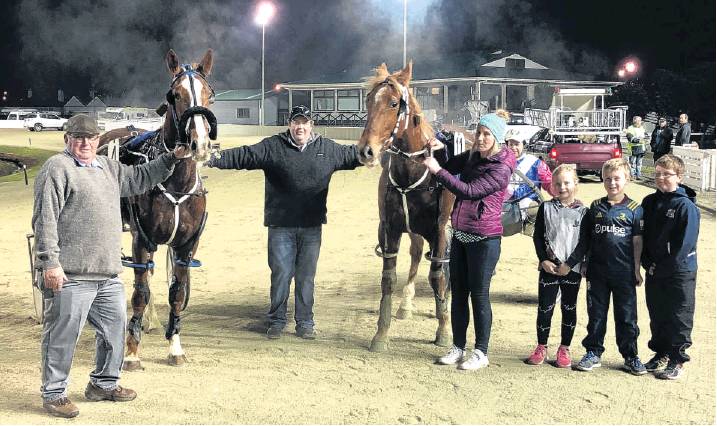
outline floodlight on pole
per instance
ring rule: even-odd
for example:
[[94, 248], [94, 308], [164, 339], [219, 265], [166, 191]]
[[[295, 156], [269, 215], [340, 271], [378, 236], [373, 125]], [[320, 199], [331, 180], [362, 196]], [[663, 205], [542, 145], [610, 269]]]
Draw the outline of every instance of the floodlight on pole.
[[406, 42], [407, 38], [407, 0], [403, 0], [404, 5], [403, 12], [403, 67], [405, 68], [407, 64]]
[[621, 79], [622, 78], [625, 76], [626, 72], [624, 69], [619, 69], [618, 71], [618, 75]]
[[629, 73], [633, 73], [637, 70], [637, 66], [635, 62], [631, 61], [628, 61], [625, 65], [625, 71]]
[[274, 14], [275, 8], [273, 4], [269, 2], [263, 2], [258, 5], [255, 17], [255, 24], [262, 26], [262, 45], [261, 68], [261, 99], [259, 121], [260, 126], [264, 126], [264, 98], [265, 86], [264, 88], [265, 80], [265, 28]]

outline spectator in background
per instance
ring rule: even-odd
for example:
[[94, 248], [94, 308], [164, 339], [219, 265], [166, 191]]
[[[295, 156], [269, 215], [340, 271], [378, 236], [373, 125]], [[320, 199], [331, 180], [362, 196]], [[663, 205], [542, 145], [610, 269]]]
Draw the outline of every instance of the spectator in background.
[[660, 117], [658, 121], [658, 126], [653, 131], [651, 135], [650, 147], [653, 154], [653, 161], [655, 162], [664, 155], [670, 152], [671, 145], [674, 134], [672, 130], [667, 125], [667, 121], [665, 117]]
[[690, 144], [691, 128], [690, 124], [688, 120], [688, 115], [684, 113], [681, 113], [678, 120], [680, 126], [677, 132], [675, 140], [675, 146], [681, 146]]
[[636, 180], [641, 179], [641, 171], [643, 159], [646, 151], [646, 143], [647, 133], [642, 123], [642, 118], [639, 116], [634, 116], [631, 126], [627, 128], [625, 132], [628, 142], [627, 146], [629, 154], [629, 163], [630, 165], [632, 178]]
[[506, 202], [513, 203], [518, 203], [525, 226], [524, 231], [526, 235], [532, 236], [534, 226], [540, 200], [538, 193], [541, 189], [545, 189], [551, 196], [556, 196], [551, 184], [552, 176], [550, 168], [539, 158], [525, 151], [524, 142], [516, 129], [511, 129], [506, 133], [505, 140], [507, 146], [514, 154], [517, 160], [516, 169], [520, 171], [532, 182], [535, 189], [519, 175], [515, 173], [512, 175], [508, 190], [510, 197]]

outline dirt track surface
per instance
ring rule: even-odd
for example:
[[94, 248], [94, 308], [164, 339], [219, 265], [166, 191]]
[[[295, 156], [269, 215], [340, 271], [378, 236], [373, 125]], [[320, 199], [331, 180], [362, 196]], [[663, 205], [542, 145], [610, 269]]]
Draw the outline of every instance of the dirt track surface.
[[[377, 223], [376, 190], [379, 171], [362, 169], [334, 174], [329, 197], [329, 224], [325, 227], [317, 277], [315, 315], [319, 339], [307, 342], [294, 336], [292, 323], [278, 342], [265, 339], [264, 315], [268, 305], [269, 272], [266, 262], [266, 230], [262, 225], [264, 180], [262, 172], [206, 170], [209, 219], [197, 256], [205, 266], [193, 271], [192, 298], [183, 320], [182, 341], [190, 363], [180, 368], [166, 365], [167, 344], [160, 331], [144, 336], [141, 353], [145, 371], [123, 373], [122, 384], [138, 391], [139, 397], [131, 403], [87, 402], [83, 395], [94, 353], [94, 337], [89, 325], [81, 337], [72, 370], [69, 395], [82, 412], [75, 422], [86, 424], [188, 424], [265, 423], [400, 424], [445, 423], [513, 424], [536, 423], [646, 424], [713, 424], [715, 415], [715, 220], [703, 213], [698, 253], [700, 264], [693, 345], [685, 375], [677, 382], [660, 381], [649, 375], [636, 378], [618, 369], [623, 362], [616, 348], [613, 321], [609, 319], [603, 367], [589, 374], [547, 366], [531, 367], [522, 363], [535, 344], [535, 318], [537, 306], [537, 263], [530, 238], [519, 235], [503, 240], [502, 255], [491, 288], [494, 318], [488, 368], [470, 373], [432, 363], [445, 349], [430, 344], [436, 330], [433, 296], [427, 281], [428, 265], [425, 261], [419, 270], [413, 319], [392, 321], [390, 352], [372, 354], [366, 349], [375, 331], [380, 294], [381, 260], [374, 255]], [[43, 412], [40, 399], [39, 340], [42, 327], [31, 320], [32, 304], [25, 234], [30, 231], [32, 189], [20, 182], [0, 183], [0, 258], [4, 259], [0, 275], [0, 423], [67, 424], [66, 420], [51, 418]], [[162, 321], [167, 321], [164, 251], [162, 247], [155, 258], [158, 264], [152, 286]], [[639, 288], [639, 350], [644, 362], [652, 355], [647, 347], [649, 328], [643, 288]], [[571, 349], [575, 363], [584, 352], [580, 344], [587, 321], [583, 281], [578, 304], [578, 325]], [[33, 135], [33, 146], [62, 149], [59, 131]], [[582, 182], [578, 197], [587, 202], [604, 194], [600, 182]], [[404, 237], [398, 268], [399, 284], [405, 282], [408, 266], [408, 239]], [[550, 356], [557, 350], [560, 319], [556, 311], [550, 342]], [[652, 190], [632, 183], [627, 193], [639, 201]], [[3, 134], [3, 144], [26, 143], [27, 134]], [[222, 139], [223, 147], [256, 141], [258, 137]], [[123, 273], [127, 293], [131, 294], [132, 274]], [[400, 300], [400, 287], [394, 296], [394, 314]], [[125, 234], [125, 252], [130, 252], [129, 234]], [[471, 325], [468, 342], [474, 339]]]

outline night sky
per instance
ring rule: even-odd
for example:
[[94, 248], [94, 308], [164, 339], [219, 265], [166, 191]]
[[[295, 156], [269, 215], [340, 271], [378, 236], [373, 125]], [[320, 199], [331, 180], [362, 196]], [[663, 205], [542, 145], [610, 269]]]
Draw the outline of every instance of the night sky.
[[[0, 33], [0, 91], [7, 90], [9, 99], [0, 106], [19, 105], [29, 89], [33, 91], [32, 103], [56, 104], [58, 88], [65, 91], [65, 101], [74, 94], [87, 103], [90, 89], [116, 103], [157, 104], [170, 81], [163, 58], [170, 46], [186, 61], [198, 61], [209, 46], [215, 50], [215, 67], [211, 78], [217, 89], [260, 87], [261, 28], [252, 21], [257, 1], [227, 0], [109, 0], [1, 0], [0, 5], [3, 27]], [[621, 60], [631, 55], [640, 59], [644, 76], [661, 67], [681, 74], [696, 70], [715, 78], [715, 1], [667, 1], [603, 0], [599, 1], [475, 0], [408, 0], [408, 55], [419, 68], [422, 59], [469, 53], [485, 57], [491, 51], [518, 52], [549, 67], [591, 75], [598, 79], [616, 80], [615, 71]], [[370, 71], [370, 67], [385, 61], [391, 70], [401, 67], [403, 0], [272, 0], [278, 11], [266, 29], [266, 85], [284, 81], [297, 81], [356, 67]]]

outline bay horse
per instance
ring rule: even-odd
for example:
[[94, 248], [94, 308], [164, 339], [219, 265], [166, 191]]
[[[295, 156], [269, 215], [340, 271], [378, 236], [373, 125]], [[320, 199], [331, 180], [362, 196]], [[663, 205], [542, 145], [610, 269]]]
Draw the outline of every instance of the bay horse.
[[[143, 316], [150, 298], [149, 277], [153, 268], [153, 257], [159, 243], [168, 245], [172, 273], [169, 290], [169, 316], [164, 335], [169, 342], [169, 365], [182, 365], [187, 359], [179, 341], [181, 314], [188, 302], [190, 283], [189, 268], [199, 263], [194, 258], [207, 217], [206, 208], [206, 194], [199, 171], [201, 163], [209, 159], [211, 143], [217, 136], [216, 116], [208, 109], [214, 98], [214, 92], [207, 79], [213, 66], [213, 52], [210, 48], [199, 63], [181, 64], [175, 52], [170, 49], [165, 58], [172, 80], [165, 102], [160, 108], [164, 118], [163, 126], [149, 137], [139, 148], [120, 150], [120, 161], [126, 164], [137, 164], [150, 160], [162, 153], [171, 151], [178, 145], [185, 145], [192, 154], [176, 164], [172, 175], [147, 193], [125, 199], [123, 207], [124, 219], [129, 222], [132, 236], [132, 262], [128, 265], [134, 268], [134, 291], [131, 299], [133, 314], [128, 323], [126, 355], [123, 368], [130, 371], [143, 369], [139, 355]], [[115, 130], [101, 136], [100, 146], [119, 136]], [[133, 141], [125, 138], [124, 148]]]
[[381, 284], [382, 293], [377, 330], [369, 348], [370, 351], [386, 351], [389, 346], [388, 332], [390, 327], [392, 311], [392, 293], [397, 281], [396, 264], [402, 234], [409, 233], [411, 262], [407, 282], [403, 289], [403, 298], [396, 316], [402, 319], [411, 316], [413, 309], [412, 302], [415, 292], [415, 279], [423, 251], [424, 239], [429, 242], [431, 262], [429, 280], [434, 294], [438, 324], [434, 344], [447, 347], [451, 342], [449, 313], [450, 289], [444, 273], [443, 263], [447, 262], [448, 224], [455, 197], [448, 191], [442, 191], [435, 177], [431, 175], [421, 161], [427, 155], [432, 155], [425, 145], [434, 137], [434, 130], [423, 118], [419, 104], [410, 92], [409, 87], [412, 74], [412, 62], [404, 68], [390, 75], [384, 63], [375, 69], [375, 75], [367, 80], [367, 122], [359, 141], [360, 161], [371, 168], [381, 163], [383, 167], [379, 182], [378, 193], [379, 220], [377, 254], [383, 258], [383, 268]]

